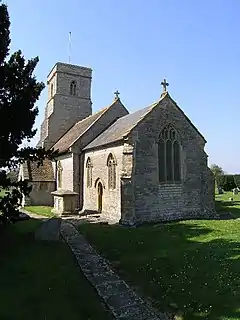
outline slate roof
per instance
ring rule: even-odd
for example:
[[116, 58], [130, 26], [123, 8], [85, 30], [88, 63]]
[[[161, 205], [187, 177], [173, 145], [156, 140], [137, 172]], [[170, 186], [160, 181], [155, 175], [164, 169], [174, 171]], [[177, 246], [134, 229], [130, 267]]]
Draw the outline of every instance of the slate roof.
[[145, 117], [145, 115], [153, 109], [159, 102], [159, 101], [147, 107], [125, 116], [120, 118], [101, 134], [85, 147], [83, 150], [85, 150], [105, 145], [114, 142], [122, 140], [122, 138], [130, 132], [132, 128], [134, 128], [141, 119]]
[[37, 166], [37, 162], [34, 162], [28, 161], [24, 163], [23, 164], [23, 178], [34, 182], [39, 181], [55, 181], [54, 176], [53, 168], [51, 160], [46, 159], [46, 160], [43, 161], [43, 165]]
[[84, 119], [80, 121], [79, 121], [74, 125], [57, 141], [53, 147], [55, 150], [59, 149], [59, 153], [64, 152], [68, 150], [73, 144], [73, 143], [83, 135], [85, 131], [89, 129], [93, 123], [103, 115], [103, 113], [107, 111], [111, 106], [109, 106]]
[[145, 108], [144, 108], [120, 118], [107, 129], [84, 148], [83, 150], [86, 150], [106, 145], [114, 142], [121, 141], [139, 122], [142, 119], [156, 106], [166, 97], [170, 98], [175, 105], [178, 110], [183, 114], [186, 119], [190, 124], [197, 132], [203, 139], [206, 142], [205, 138], [203, 136], [193, 124], [190, 120], [176, 103], [170, 96], [168, 93], [164, 93], [158, 101]]

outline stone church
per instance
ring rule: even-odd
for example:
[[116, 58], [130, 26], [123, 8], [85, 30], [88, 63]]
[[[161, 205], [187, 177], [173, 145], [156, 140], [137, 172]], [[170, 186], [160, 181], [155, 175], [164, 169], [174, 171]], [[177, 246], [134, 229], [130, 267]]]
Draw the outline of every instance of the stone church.
[[195, 218], [207, 218], [215, 215], [214, 194], [214, 179], [207, 163], [207, 155], [204, 149], [206, 140], [167, 92], [167, 81], [162, 82], [163, 91], [158, 100], [148, 106], [130, 114], [121, 101], [117, 91], [112, 103], [96, 113], [92, 113], [91, 90], [92, 70], [88, 68], [64, 63], [56, 63], [48, 76], [48, 100], [45, 111], [45, 117], [41, 127], [39, 147], [53, 148], [59, 151], [58, 157], [53, 161], [45, 160], [43, 166], [37, 167], [36, 163], [28, 162], [21, 166], [19, 178], [28, 180], [32, 187], [30, 195], [24, 199], [24, 204], [41, 205], [54, 205], [55, 212], [70, 213], [98, 213], [109, 220], [126, 224], [140, 223], [146, 221], [162, 221]]

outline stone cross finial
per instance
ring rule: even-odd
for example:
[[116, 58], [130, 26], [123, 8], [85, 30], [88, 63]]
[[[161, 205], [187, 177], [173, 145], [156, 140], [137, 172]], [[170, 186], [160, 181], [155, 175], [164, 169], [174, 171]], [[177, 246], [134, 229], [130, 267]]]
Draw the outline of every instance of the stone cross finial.
[[169, 82], [168, 84], [165, 78], [161, 83], [161, 84], [163, 87], [163, 93], [167, 92], [167, 86], [169, 86]]
[[115, 95], [115, 100], [118, 100], [119, 98], [120, 93], [117, 89], [114, 93]]

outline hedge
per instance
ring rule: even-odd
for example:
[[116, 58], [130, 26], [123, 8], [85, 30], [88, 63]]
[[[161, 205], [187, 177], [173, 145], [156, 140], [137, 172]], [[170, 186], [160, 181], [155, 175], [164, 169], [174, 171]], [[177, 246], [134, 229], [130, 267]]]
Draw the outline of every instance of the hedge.
[[[230, 174], [226, 175], [221, 175], [216, 178], [216, 182], [217, 186], [222, 188], [225, 191], [230, 191], [238, 186], [240, 187], [240, 175], [229, 175]], [[236, 176], [236, 178], [234, 177]]]
[[236, 185], [236, 186], [240, 188], [240, 174], [235, 174], [234, 177], [234, 181]]

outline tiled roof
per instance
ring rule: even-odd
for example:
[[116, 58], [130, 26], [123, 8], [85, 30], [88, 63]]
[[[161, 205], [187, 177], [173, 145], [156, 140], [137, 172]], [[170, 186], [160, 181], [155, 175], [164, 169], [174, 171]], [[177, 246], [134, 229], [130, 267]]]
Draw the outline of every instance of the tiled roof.
[[37, 166], [37, 162], [34, 162], [28, 161], [23, 164], [23, 179], [26, 179], [32, 181], [55, 181], [54, 176], [53, 168], [51, 160], [47, 160], [47, 159], [43, 161], [43, 165]]
[[203, 136], [193, 124], [190, 120], [185, 114], [178, 106], [174, 100], [172, 99], [168, 93], [164, 93], [159, 100], [155, 103], [143, 109], [137, 111], [133, 113], [127, 115], [119, 119], [114, 123], [106, 130], [85, 147], [83, 150], [86, 150], [106, 145], [114, 142], [121, 141], [144, 117], [156, 106], [167, 97], [172, 100], [176, 107], [183, 115], [190, 124], [197, 132], [203, 139], [206, 142], [205, 138]]
[[100, 118], [103, 113], [111, 107], [109, 106], [86, 118], [78, 122], [69, 129], [56, 143], [53, 147], [56, 151], [58, 148], [60, 153], [63, 152], [67, 151], [76, 140], [81, 137], [88, 128], [99, 118]]
[[160, 102], [157, 102], [145, 108], [132, 113], [120, 118], [114, 123], [106, 130], [83, 149], [85, 150], [105, 145], [114, 142], [121, 140], [124, 136], [128, 134], [131, 129], [135, 127], [140, 120], [149, 112], [153, 109], [155, 105], [159, 103]]

